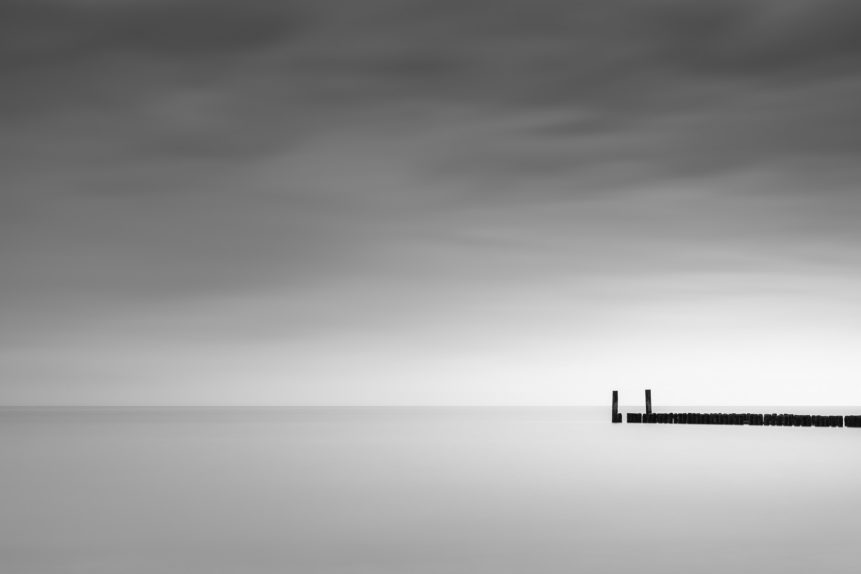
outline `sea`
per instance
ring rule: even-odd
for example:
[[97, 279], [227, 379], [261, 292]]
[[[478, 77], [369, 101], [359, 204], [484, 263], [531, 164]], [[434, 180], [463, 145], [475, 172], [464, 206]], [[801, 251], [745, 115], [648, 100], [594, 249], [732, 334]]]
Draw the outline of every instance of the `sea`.
[[[6, 408], [0, 409], [0, 574], [257, 574], [352, 573], [444, 574], [684, 572], [689, 573], [763, 572], [768, 573], [852, 572], [861, 568], [861, 429], [684, 425], [611, 424], [609, 407], [548, 407], [90, 408]], [[861, 414], [860, 408], [771, 407], [753, 411], [811, 414]], [[751, 412], [744, 407], [684, 407], [685, 412]]]

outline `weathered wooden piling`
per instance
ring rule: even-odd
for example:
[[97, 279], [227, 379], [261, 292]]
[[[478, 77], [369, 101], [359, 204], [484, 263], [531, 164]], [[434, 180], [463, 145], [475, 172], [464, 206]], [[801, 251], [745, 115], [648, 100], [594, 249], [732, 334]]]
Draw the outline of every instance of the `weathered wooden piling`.
[[651, 390], [646, 388], [645, 392], [646, 410], [646, 414], [651, 414], [652, 412]]
[[612, 394], [612, 414], [611, 423], [621, 423], [621, 416], [618, 412], [618, 391], [613, 389]]

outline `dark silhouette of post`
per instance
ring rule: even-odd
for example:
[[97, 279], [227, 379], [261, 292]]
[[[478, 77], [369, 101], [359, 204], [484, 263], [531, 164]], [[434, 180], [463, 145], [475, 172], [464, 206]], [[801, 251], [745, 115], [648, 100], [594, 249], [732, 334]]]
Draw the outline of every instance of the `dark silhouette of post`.
[[646, 408], [646, 414], [651, 414], [652, 412], [651, 390], [646, 388], [645, 392]]
[[621, 423], [621, 416], [618, 412], [618, 391], [614, 390], [612, 393], [612, 421], [610, 422], [617, 423]]

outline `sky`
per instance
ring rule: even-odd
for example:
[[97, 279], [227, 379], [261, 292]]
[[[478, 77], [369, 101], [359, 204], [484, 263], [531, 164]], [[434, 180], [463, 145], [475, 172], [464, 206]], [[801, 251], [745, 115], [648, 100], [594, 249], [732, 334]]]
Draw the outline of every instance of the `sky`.
[[617, 388], [623, 404], [639, 404], [643, 388], [652, 387], [656, 404], [861, 405], [861, 130], [861, 5], [853, 0], [615, 0], [490, 2], [486, 0], [245, 1], [201, 0], [5, 0], [0, 12], [0, 404], [85, 405], [352, 405], [605, 404]]

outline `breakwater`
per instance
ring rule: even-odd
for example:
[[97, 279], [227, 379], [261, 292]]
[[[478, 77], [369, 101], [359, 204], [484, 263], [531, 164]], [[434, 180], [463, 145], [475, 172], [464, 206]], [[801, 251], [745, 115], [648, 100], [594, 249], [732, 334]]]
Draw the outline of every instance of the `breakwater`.
[[725, 425], [778, 426], [821, 427], [844, 427], [844, 417], [838, 416], [784, 414], [730, 413], [652, 413], [648, 414], [636, 413], [626, 413], [626, 423], [665, 424], [700, 424]]
[[[656, 413], [652, 412], [651, 390], [646, 389], [645, 393], [646, 403], [645, 413], [627, 413], [625, 419], [626, 423], [654, 424], [740, 425], [759, 426], [772, 426], [861, 428], [861, 416], [855, 415], [814, 415], [783, 413], [762, 414], [758, 413], [696, 413], [692, 412], [674, 413]], [[618, 392], [613, 390], [611, 422], [622, 423], [622, 414], [618, 412]]]

